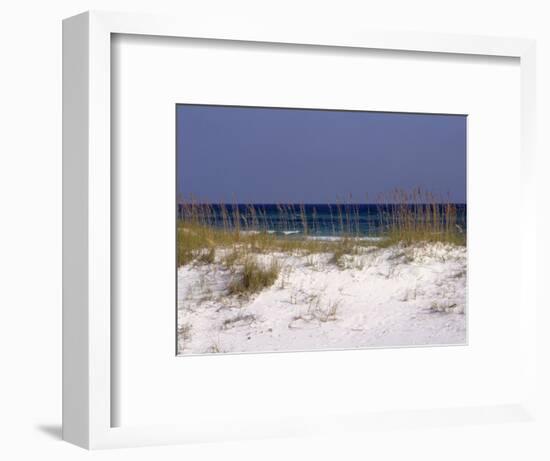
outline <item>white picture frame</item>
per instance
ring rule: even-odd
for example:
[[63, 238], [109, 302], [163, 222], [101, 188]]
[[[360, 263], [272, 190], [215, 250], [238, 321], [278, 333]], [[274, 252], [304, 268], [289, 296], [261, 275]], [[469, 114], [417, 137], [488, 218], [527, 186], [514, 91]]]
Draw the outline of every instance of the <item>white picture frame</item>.
[[[313, 34], [305, 28], [299, 33], [274, 29], [234, 28], [229, 23], [223, 31], [213, 30], [206, 24], [189, 23], [185, 18], [171, 18], [119, 13], [89, 12], [65, 20], [63, 24], [63, 439], [86, 448], [99, 448], [180, 443], [192, 441], [263, 437], [328, 431], [335, 427], [365, 430], [376, 425], [404, 427], [422, 424], [459, 424], [523, 420], [533, 417], [535, 407], [535, 324], [536, 304], [535, 261], [536, 257], [535, 222], [535, 81], [535, 44], [532, 40], [521, 39], [414, 33], [410, 32], [346, 31], [344, 27]], [[188, 425], [153, 425], [112, 427], [112, 399], [117, 391], [111, 383], [120, 365], [112, 354], [111, 345], [111, 162], [111, 40], [113, 34], [192, 38], [286, 44], [491, 56], [519, 58], [521, 77], [521, 233], [521, 332], [521, 348], [525, 365], [525, 389], [530, 389], [521, 400], [505, 405], [439, 409], [427, 408], [421, 411], [389, 410], [370, 415], [358, 414], [341, 417], [328, 416], [315, 426], [308, 420], [261, 424], [254, 421], [237, 425], [231, 431], [221, 426], [208, 431], [190, 433]]]

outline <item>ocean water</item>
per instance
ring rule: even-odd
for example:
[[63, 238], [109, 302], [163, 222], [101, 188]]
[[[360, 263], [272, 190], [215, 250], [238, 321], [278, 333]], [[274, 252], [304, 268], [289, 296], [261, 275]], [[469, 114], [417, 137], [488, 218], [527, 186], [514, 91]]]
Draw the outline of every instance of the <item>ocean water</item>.
[[[403, 205], [353, 204], [292, 204], [288, 205], [268, 204], [239, 205], [200, 204], [186, 205], [178, 204], [177, 211], [179, 219], [197, 220], [203, 224], [219, 228], [237, 228], [246, 232], [265, 232], [292, 237], [306, 234], [322, 238], [338, 237], [344, 235], [353, 235], [365, 237], [378, 237], [394, 222], [403, 216]], [[452, 204], [452, 215], [447, 216], [448, 206], [439, 204], [436, 208], [438, 223], [445, 224], [447, 220], [461, 232], [466, 232], [467, 216], [467, 204]], [[428, 205], [407, 205], [407, 219], [421, 220]]]

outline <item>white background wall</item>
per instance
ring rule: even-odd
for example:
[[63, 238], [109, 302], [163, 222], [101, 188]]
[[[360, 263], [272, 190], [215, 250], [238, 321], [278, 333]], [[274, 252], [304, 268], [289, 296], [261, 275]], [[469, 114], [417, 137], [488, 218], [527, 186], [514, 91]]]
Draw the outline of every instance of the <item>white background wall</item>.
[[[294, 0], [171, 1], [167, 0], [62, 0], [54, 1], [20, 0], [2, 4], [0, 15], [0, 236], [0, 457], [7, 460], [48, 458], [57, 459], [79, 459], [87, 457], [106, 459], [187, 459], [191, 460], [264, 459], [444, 459], [448, 460], [483, 459], [518, 460], [549, 459], [550, 451], [547, 441], [550, 425], [526, 423], [454, 428], [448, 430], [424, 428], [407, 432], [374, 432], [330, 439], [312, 438], [125, 450], [89, 453], [60, 441], [61, 403], [61, 19], [89, 9], [193, 15], [198, 20], [222, 25], [227, 21], [268, 21], [279, 23], [281, 27], [330, 27], [335, 21], [349, 23], [349, 27], [467, 33], [531, 37], [538, 39], [539, 189], [539, 236], [550, 235], [545, 209], [550, 207], [549, 175], [550, 79], [550, 13], [544, 0], [463, 0], [459, 1], [421, 0], [304, 1]], [[550, 307], [545, 296], [548, 243], [539, 237], [540, 251], [539, 268], [540, 302]], [[541, 370], [541, 407], [550, 415], [550, 398], [545, 395], [550, 387], [547, 359]], [[539, 317], [541, 346], [548, 357], [550, 317], [543, 309]]]

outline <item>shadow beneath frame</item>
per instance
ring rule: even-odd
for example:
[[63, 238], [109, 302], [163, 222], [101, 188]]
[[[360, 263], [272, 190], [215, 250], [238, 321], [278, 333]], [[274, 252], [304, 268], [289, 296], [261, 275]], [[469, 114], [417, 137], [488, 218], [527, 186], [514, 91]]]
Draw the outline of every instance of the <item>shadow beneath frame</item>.
[[42, 424], [36, 426], [36, 429], [46, 435], [53, 439], [60, 440], [62, 440], [62, 428], [61, 424]]

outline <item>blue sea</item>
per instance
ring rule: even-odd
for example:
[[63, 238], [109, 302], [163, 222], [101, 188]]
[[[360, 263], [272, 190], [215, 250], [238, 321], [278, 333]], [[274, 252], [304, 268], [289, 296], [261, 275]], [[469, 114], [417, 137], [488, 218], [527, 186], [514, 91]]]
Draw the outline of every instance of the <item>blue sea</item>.
[[[306, 235], [321, 237], [338, 237], [344, 235], [354, 235], [364, 237], [379, 237], [394, 219], [399, 219], [399, 211], [404, 205], [382, 204], [299, 204], [287, 205], [271, 204], [235, 205], [231, 204], [223, 205], [215, 204], [183, 205], [179, 204], [177, 208], [178, 219], [197, 219], [203, 224], [219, 228], [238, 228], [242, 231], [259, 232], [290, 236]], [[437, 205], [438, 222], [445, 223], [449, 218], [460, 232], [466, 232], [467, 216], [467, 204], [452, 204], [453, 216], [447, 217], [448, 205]], [[406, 205], [412, 216], [422, 216], [422, 204]]]

